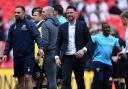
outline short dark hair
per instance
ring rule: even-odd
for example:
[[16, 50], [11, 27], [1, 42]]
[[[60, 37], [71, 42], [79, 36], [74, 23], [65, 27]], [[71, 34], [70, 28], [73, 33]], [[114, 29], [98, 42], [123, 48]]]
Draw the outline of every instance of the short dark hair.
[[73, 6], [68, 6], [66, 10], [69, 9], [74, 9], [72, 10], [77, 11], [75, 7]]
[[108, 28], [110, 28], [110, 25], [107, 23], [102, 23], [102, 30]]
[[32, 9], [32, 14], [33, 16], [34, 12], [38, 12], [41, 16], [42, 12], [42, 8], [40, 7], [36, 7]]
[[19, 5], [14, 8], [21, 8], [25, 13], [25, 7], [21, 5]]
[[63, 7], [60, 5], [56, 5], [52, 7], [54, 8], [54, 10], [58, 12], [59, 15], [62, 15], [63, 13]]

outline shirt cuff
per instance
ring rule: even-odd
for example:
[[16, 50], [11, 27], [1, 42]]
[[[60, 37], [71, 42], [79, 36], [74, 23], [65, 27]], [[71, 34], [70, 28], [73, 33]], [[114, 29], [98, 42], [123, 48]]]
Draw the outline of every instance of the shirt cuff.
[[59, 59], [59, 56], [55, 56], [55, 59]]
[[84, 52], [86, 53], [87, 52], [87, 48], [85, 47], [83, 47]]

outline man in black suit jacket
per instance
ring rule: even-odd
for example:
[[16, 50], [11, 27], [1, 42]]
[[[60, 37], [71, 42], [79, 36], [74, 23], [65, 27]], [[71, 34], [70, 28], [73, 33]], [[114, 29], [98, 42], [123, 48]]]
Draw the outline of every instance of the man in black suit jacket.
[[[77, 83], [78, 89], [85, 89], [84, 76], [84, 68], [85, 64], [84, 59], [84, 55], [87, 50], [85, 47], [86, 43], [90, 41], [91, 39], [88, 29], [85, 22], [83, 22], [76, 20], [76, 8], [72, 7], [73, 6], [68, 6], [66, 11], [66, 15], [68, 20], [68, 22], [63, 24], [60, 26], [57, 40], [56, 49], [56, 53], [55, 60], [57, 65], [59, 66], [62, 67], [62, 78], [63, 76], [62, 85], [62, 89], [71, 89], [71, 78], [72, 70], [74, 71], [75, 77]], [[61, 53], [61, 58], [60, 57], [59, 55], [60, 55]], [[62, 66], [61, 66], [61, 62], [62, 62]], [[59, 59], [63, 59], [61, 60]]]

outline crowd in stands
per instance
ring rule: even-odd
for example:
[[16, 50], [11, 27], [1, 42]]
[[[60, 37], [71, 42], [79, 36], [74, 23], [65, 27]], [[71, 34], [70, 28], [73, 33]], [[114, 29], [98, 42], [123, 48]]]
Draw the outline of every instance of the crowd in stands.
[[[75, 7], [76, 7], [78, 13], [77, 14], [77, 19], [86, 22], [89, 29], [89, 31], [91, 34], [92, 35], [99, 33], [102, 29], [101, 26], [103, 22], [108, 23], [111, 27], [111, 32], [119, 34], [119, 35], [121, 38], [121, 39], [125, 40], [125, 30], [126, 28], [121, 21], [120, 15], [122, 12], [123, 11], [128, 9], [128, 0], [0, 0], [0, 50], [0, 63], [2, 63], [2, 57], [5, 44], [5, 41], [7, 37], [8, 31], [8, 30], [10, 26], [15, 20], [14, 16], [13, 16], [15, 8], [18, 5], [22, 5], [25, 7], [26, 11], [26, 16], [31, 19], [32, 13], [33, 8], [38, 7], [44, 7], [49, 5], [52, 6], [59, 4], [64, 8], [64, 12], [66, 11], [67, 6], [71, 5]], [[6, 67], [12, 68], [12, 60], [11, 61], [9, 60], [9, 63], [8, 61], [6, 66], [4, 63], [4, 66], [0, 64], [0, 68], [3, 67], [8, 66]], [[87, 65], [87, 69], [90, 69], [90, 61], [86, 63]], [[8, 59], [11, 59], [12, 59], [12, 51]], [[65, 13], [64, 14], [64, 16], [66, 16]], [[10, 64], [11, 62], [11, 66]]]
[[49, 5], [54, 6], [52, 5], [58, 4], [62, 5], [64, 9], [65, 10], [68, 5], [72, 5], [76, 7], [78, 12], [78, 17], [81, 21], [82, 20], [86, 21], [87, 24], [90, 29], [91, 32], [101, 29], [101, 24], [102, 22], [106, 22], [110, 24], [112, 27], [112, 29], [114, 29], [118, 30], [121, 37], [122, 38], [124, 39], [124, 35], [125, 29], [122, 24], [119, 16], [122, 11], [128, 8], [128, 1], [126, 0], [0, 0], [0, 7], [3, 11], [3, 17], [6, 24], [7, 25], [5, 25], [7, 29], [13, 21], [13, 14], [15, 6], [20, 5], [22, 5], [26, 7], [27, 13], [28, 14], [31, 16], [31, 10], [35, 7], [43, 7]]

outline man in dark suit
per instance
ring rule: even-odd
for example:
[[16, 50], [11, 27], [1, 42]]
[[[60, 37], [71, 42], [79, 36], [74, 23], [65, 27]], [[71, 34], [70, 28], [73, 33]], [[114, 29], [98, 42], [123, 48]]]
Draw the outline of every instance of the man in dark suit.
[[[85, 60], [84, 55], [87, 50], [85, 47], [86, 43], [90, 41], [91, 39], [88, 29], [85, 22], [83, 22], [76, 20], [76, 8], [72, 7], [73, 6], [68, 6], [66, 12], [66, 16], [68, 20], [68, 22], [63, 24], [60, 26], [57, 40], [56, 49], [56, 53], [55, 60], [57, 65], [62, 68], [62, 78], [63, 76], [62, 85], [62, 89], [71, 89], [71, 76], [73, 70], [74, 72], [78, 89], [85, 89], [84, 76], [84, 67], [85, 65], [84, 58]], [[61, 62], [62, 62], [62, 66], [61, 66]], [[61, 55], [61, 56], [58, 55], [62, 54]], [[60, 60], [61, 59], [63, 60]]]

